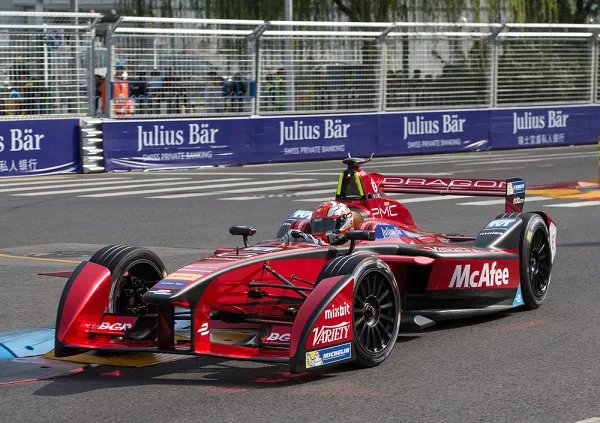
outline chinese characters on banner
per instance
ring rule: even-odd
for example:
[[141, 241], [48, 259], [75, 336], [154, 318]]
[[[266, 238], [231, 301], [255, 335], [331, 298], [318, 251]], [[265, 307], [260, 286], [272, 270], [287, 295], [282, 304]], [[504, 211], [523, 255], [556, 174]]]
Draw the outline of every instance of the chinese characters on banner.
[[80, 157], [78, 127], [79, 123], [78, 119], [49, 119], [41, 120], [0, 121], [0, 177], [9, 177], [31, 175], [38, 175], [58, 173], [75, 173], [81, 171], [81, 161]]

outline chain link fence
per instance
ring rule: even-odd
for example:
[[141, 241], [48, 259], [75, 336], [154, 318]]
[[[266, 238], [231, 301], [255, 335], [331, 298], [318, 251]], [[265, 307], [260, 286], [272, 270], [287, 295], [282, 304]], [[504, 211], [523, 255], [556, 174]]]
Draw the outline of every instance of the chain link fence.
[[260, 90], [258, 114], [297, 113], [370, 112], [379, 110], [379, 88], [381, 84], [381, 57], [378, 37], [388, 24], [361, 24], [298, 22], [270, 22], [270, 24], [260, 37], [258, 66], [260, 71], [259, 84]]
[[101, 104], [99, 113], [112, 117], [129, 117], [133, 116], [150, 117], [230, 115], [250, 115], [253, 111], [255, 68], [254, 45], [251, 40], [255, 30], [262, 21], [239, 21], [122, 17], [112, 29], [109, 44], [109, 73], [99, 76]]
[[593, 32], [594, 27], [557, 25], [546, 28], [540, 25], [521, 26], [515, 25], [508, 25], [505, 32], [498, 34], [497, 57], [497, 81], [496, 106], [507, 106], [566, 104], [586, 104], [594, 101], [593, 88], [595, 60], [593, 56], [597, 56], [597, 46], [598, 34]]
[[95, 14], [0, 12], [0, 118], [39, 116], [77, 116], [161, 118], [294, 114], [312, 114], [554, 105], [559, 104], [590, 104], [600, 101], [600, 55], [598, 44], [600, 25], [577, 25], [438, 23], [372, 23], [316, 22], [121, 17], [109, 30], [105, 43], [94, 42], [95, 28], [102, 15]]
[[92, 44], [94, 30], [101, 14], [76, 13], [0, 12], [0, 118], [27, 118], [41, 116], [84, 116], [90, 114], [91, 61]]
[[423, 24], [399, 24], [385, 39], [386, 57], [385, 84], [386, 95], [385, 110], [400, 110], [417, 109], [489, 107], [492, 101], [491, 89], [492, 63], [492, 40], [495, 30], [494, 26], [471, 24]]

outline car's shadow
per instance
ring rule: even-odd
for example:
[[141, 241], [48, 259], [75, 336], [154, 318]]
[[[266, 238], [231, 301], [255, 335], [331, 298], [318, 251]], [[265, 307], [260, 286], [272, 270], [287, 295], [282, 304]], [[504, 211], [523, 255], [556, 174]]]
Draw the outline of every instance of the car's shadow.
[[[82, 372], [73, 376], [52, 380], [46, 385], [36, 391], [33, 395], [46, 396], [66, 396], [78, 394], [83, 392], [122, 387], [147, 386], [191, 386], [215, 392], [231, 392], [299, 385], [335, 377], [340, 373], [363, 371], [352, 364], [347, 364], [321, 371], [295, 375], [290, 373], [287, 364], [275, 364], [233, 361], [225, 359], [206, 357], [194, 357], [143, 367], [122, 367], [102, 365], [87, 368]], [[406, 343], [420, 338], [423, 333], [483, 324], [500, 320], [515, 311], [509, 311], [496, 314], [473, 317], [459, 320], [438, 322], [435, 326], [419, 331], [401, 331], [396, 343]]]

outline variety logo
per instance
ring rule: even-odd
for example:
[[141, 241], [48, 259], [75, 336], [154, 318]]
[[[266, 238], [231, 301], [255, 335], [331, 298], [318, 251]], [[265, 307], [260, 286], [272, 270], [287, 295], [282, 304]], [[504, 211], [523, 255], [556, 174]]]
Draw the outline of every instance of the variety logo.
[[509, 281], [509, 272], [508, 268], [496, 268], [498, 262], [494, 261], [490, 267], [490, 263], [485, 263], [481, 271], [471, 271], [471, 265], [457, 265], [456, 267], [449, 285], [449, 288], [479, 288], [483, 286], [487, 287], [508, 285]]
[[313, 340], [312, 345], [315, 346], [344, 340], [348, 338], [350, 326], [350, 322], [343, 322], [336, 325], [327, 326], [327, 325], [313, 329]]
[[313, 368], [341, 361], [351, 359], [351, 343], [347, 343], [341, 345], [322, 349], [314, 351], [310, 351], [306, 353], [306, 368]]
[[344, 304], [337, 306], [333, 305], [332, 304], [330, 309], [325, 310], [325, 319], [327, 320], [335, 318], [342, 317], [350, 315], [351, 311], [350, 310], [350, 305], [346, 302], [342, 303]]
[[99, 330], [120, 331], [125, 331], [132, 328], [132, 324], [126, 323], [115, 322], [115, 323], [106, 322], [102, 322], [97, 328]]

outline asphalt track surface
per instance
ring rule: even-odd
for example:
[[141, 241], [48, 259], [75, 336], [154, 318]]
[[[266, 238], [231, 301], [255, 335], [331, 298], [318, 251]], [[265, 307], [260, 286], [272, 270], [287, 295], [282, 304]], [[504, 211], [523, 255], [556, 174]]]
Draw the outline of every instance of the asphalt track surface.
[[[194, 358], [142, 368], [92, 367], [75, 376], [47, 381], [0, 386], [0, 421], [46, 422], [50, 421], [239, 422], [286, 421], [360, 422], [369, 421], [453, 422], [574, 422], [600, 415], [600, 348], [598, 301], [600, 297], [600, 204], [563, 206], [580, 200], [547, 198], [525, 204], [525, 210], [546, 209], [558, 223], [558, 251], [548, 298], [540, 309], [439, 325], [429, 330], [401, 334], [393, 353], [383, 365], [369, 370], [342, 368], [328, 374], [291, 376], [284, 366], [239, 362], [208, 358]], [[65, 279], [37, 276], [42, 271], [70, 270], [104, 245], [115, 243], [148, 246], [160, 254], [170, 272], [219, 246], [238, 244], [240, 240], [227, 234], [231, 224], [252, 224], [258, 231], [257, 238], [271, 238], [288, 213], [299, 208], [312, 208], [328, 187], [335, 187], [336, 175], [344, 166], [338, 161], [239, 167], [64, 177], [56, 183], [94, 188], [126, 177], [127, 186], [153, 183], [148, 179], [181, 178], [194, 186], [216, 184], [205, 181], [241, 177], [256, 183], [253, 191], [220, 193], [223, 188], [212, 189], [213, 194], [175, 198], [148, 198], [169, 195], [168, 191], [95, 197], [89, 194], [136, 191], [141, 188], [59, 193], [52, 180], [33, 179], [33, 189], [23, 190], [25, 180], [0, 180], [0, 331], [54, 325], [55, 313]], [[596, 148], [587, 146], [522, 151], [376, 159], [366, 168], [388, 174], [420, 173], [501, 178], [521, 175], [531, 184], [593, 179], [598, 176]], [[504, 209], [500, 204], [464, 205], [481, 199], [466, 198], [407, 203], [421, 228], [473, 234]], [[171, 188], [166, 181], [142, 190]], [[263, 193], [257, 188], [282, 184]], [[234, 199], [268, 194], [269, 198]], [[307, 177], [312, 181], [279, 182]], [[187, 194], [191, 191], [179, 190], [170, 194]]]

